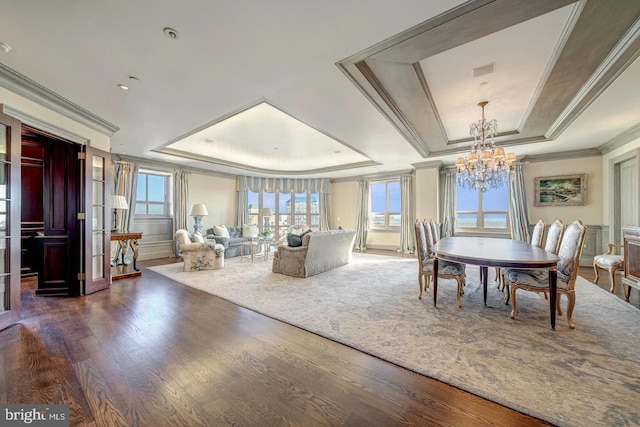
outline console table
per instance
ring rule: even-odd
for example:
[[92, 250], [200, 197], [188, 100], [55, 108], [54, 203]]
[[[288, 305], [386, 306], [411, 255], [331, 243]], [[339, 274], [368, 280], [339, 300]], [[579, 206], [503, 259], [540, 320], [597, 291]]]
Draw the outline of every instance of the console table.
[[640, 290], [640, 227], [623, 227], [624, 249], [624, 276], [622, 280], [626, 301], [629, 302], [631, 287]]
[[[142, 238], [142, 232], [125, 232], [123, 233], [111, 232], [111, 241], [118, 241], [121, 251], [121, 263], [117, 257], [113, 261], [114, 268], [112, 268], [112, 281], [129, 277], [141, 276], [141, 271], [137, 268], [138, 246], [138, 240]], [[125, 256], [127, 249], [127, 240], [133, 252], [133, 269], [131, 272], [125, 262]]]

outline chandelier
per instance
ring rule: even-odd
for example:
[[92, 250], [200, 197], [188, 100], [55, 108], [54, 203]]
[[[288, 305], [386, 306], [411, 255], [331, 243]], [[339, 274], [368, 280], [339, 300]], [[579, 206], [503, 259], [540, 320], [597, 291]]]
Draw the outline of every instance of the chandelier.
[[505, 154], [504, 148], [495, 147], [494, 138], [497, 133], [497, 123], [496, 119], [486, 121], [484, 110], [489, 101], [483, 101], [478, 104], [482, 109], [482, 119], [470, 125], [470, 133], [474, 138], [471, 151], [465, 158], [461, 157], [456, 159], [457, 175], [457, 182], [465, 189], [478, 189], [484, 192], [490, 189], [497, 189], [503, 186], [506, 181], [507, 173], [512, 167], [516, 157], [514, 153]]

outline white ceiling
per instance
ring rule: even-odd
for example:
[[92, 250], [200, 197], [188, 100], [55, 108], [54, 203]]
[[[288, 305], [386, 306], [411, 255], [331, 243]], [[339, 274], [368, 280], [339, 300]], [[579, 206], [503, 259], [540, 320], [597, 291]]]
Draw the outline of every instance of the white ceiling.
[[[451, 144], [468, 136], [468, 125], [480, 118], [479, 100], [488, 98], [487, 117], [498, 121], [500, 131], [521, 130], [540, 94], [578, 15], [589, 8], [586, 2], [567, 1], [525, 22], [481, 36], [435, 54], [424, 55], [411, 62], [419, 65], [439, 123], [424, 120], [424, 127], [440, 126], [449, 141], [447, 150], [421, 150], [394, 121], [397, 117], [421, 118], [420, 105], [399, 105], [396, 117], [384, 110], [394, 103], [380, 103], [375, 97], [403, 81], [387, 82], [384, 75], [377, 74], [383, 84], [374, 93], [359, 83], [357, 75], [342, 66], [348, 58], [367, 57], [363, 52], [398, 55], [402, 40], [410, 40], [426, 28], [447, 28], [438, 19], [462, 20], [484, 5], [508, 12], [505, 1], [405, 0], [398, 2], [364, 0], [309, 2], [287, 0], [252, 2], [193, 0], [186, 3], [169, 0], [111, 0], [107, 2], [60, 0], [1, 0], [0, 42], [10, 45], [14, 50], [0, 55], [0, 63], [120, 128], [112, 136], [112, 152], [143, 159], [150, 159], [234, 174], [344, 177], [411, 169], [416, 164], [439, 160], [449, 162], [466, 149], [465, 144]], [[640, 70], [636, 0], [618, 0], [609, 6], [633, 17], [623, 40], [632, 52], [617, 74], [583, 102], [576, 94], [572, 115], [549, 140], [524, 144], [521, 140], [510, 149], [520, 156], [600, 147], [625, 135], [640, 137]], [[472, 68], [495, 63], [495, 73], [473, 79]], [[167, 26], [179, 31], [180, 38], [173, 40], [162, 33]], [[540, 0], [520, 9], [534, 9], [553, 2]], [[588, 58], [594, 39], [581, 42]], [[129, 92], [117, 88], [120, 83], [130, 85]], [[421, 124], [413, 125], [419, 136]]]

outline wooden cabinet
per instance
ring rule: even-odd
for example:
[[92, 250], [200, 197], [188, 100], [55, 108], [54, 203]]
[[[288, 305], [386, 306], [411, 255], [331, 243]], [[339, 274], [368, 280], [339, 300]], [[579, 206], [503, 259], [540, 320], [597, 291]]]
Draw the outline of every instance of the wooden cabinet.
[[640, 227], [623, 227], [624, 251], [624, 278], [621, 280], [624, 286], [625, 298], [628, 302], [631, 288], [634, 288], [640, 290]]

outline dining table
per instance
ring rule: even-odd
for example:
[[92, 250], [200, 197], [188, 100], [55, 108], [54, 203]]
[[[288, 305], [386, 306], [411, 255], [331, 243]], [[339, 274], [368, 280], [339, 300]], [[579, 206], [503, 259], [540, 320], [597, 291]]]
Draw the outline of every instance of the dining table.
[[433, 297], [434, 306], [436, 306], [437, 300], [438, 266], [439, 260], [454, 262], [479, 266], [484, 295], [484, 305], [487, 301], [487, 287], [488, 267], [527, 269], [545, 269], [549, 271], [548, 277], [549, 281], [549, 301], [551, 328], [555, 330], [556, 311], [557, 263], [560, 259], [557, 255], [523, 241], [496, 237], [478, 237], [454, 236], [441, 238], [432, 248], [434, 256]]

